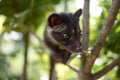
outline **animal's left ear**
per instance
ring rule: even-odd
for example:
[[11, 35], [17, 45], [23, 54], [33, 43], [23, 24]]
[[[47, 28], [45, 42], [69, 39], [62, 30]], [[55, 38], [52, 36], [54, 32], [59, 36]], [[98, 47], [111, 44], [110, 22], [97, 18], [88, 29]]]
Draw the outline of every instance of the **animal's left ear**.
[[73, 14], [78, 18], [80, 17], [82, 13], [82, 9], [80, 9], [78, 10]]

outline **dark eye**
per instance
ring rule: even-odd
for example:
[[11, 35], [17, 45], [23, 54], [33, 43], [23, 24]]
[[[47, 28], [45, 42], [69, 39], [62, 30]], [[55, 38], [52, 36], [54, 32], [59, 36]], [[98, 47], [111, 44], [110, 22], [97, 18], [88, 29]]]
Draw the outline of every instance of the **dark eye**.
[[64, 39], [69, 39], [70, 37], [70, 35], [68, 33], [64, 33], [63, 35]]
[[64, 44], [66, 45], [70, 43], [69, 42], [70, 34], [66, 33], [65, 33], [63, 35], [63, 41], [62, 39], [63, 43]]

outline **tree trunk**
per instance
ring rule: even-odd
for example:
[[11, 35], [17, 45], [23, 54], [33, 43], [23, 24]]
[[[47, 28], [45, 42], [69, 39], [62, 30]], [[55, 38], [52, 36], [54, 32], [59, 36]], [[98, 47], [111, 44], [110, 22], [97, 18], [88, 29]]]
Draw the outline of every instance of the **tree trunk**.
[[[90, 1], [88, 0], [84, 0], [83, 14], [83, 18], [82, 22], [83, 26], [82, 29], [83, 27], [83, 35], [82, 42], [83, 50], [86, 51], [88, 50], [89, 44], [89, 15], [90, 17], [89, 13], [89, 9]], [[86, 55], [82, 54], [84, 55], [81, 55], [81, 60], [80, 58], [81, 64], [80, 65], [80, 69], [78, 73], [78, 80], [88, 80], [89, 74], [85, 73], [84, 70], [84, 66], [87, 58]]]
[[23, 69], [22, 80], [27, 80], [27, 68], [28, 60], [27, 62], [28, 51], [29, 39], [29, 32], [27, 31], [24, 35], [24, 49], [25, 47], [24, 55], [24, 62]]
[[[102, 48], [104, 43], [105, 43], [106, 37], [107, 37], [109, 33], [112, 28], [112, 24], [113, 25], [115, 20], [120, 8], [120, 0], [114, 0], [111, 6], [108, 17], [105, 22], [105, 24], [103, 24], [103, 26], [99, 34], [97, 40], [96, 38], [95, 46], [94, 44], [93, 49], [89, 55], [86, 55], [84, 51], [83, 54], [81, 56], [81, 61], [80, 68], [78, 72], [78, 80], [95, 80], [101, 77], [111, 70], [112, 69], [117, 65], [119, 65], [120, 57], [119, 57], [113, 61], [113, 62], [106, 66], [101, 70], [95, 73], [91, 73], [91, 71], [95, 61], [97, 58], [100, 52], [101, 48]], [[88, 50], [89, 42], [89, 1], [91, 0], [84, 0], [85, 2], [84, 1], [83, 16], [83, 41], [82, 39], [83, 48], [85, 51]], [[87, 51], [86, 53], [88, 53]]]
[[55, 69], [55, 64], [56, 64], [51, 55], [50, 57], [50, 69], [49, 80], [57, 80], [57, 76], [56, 75], [57, 73]]

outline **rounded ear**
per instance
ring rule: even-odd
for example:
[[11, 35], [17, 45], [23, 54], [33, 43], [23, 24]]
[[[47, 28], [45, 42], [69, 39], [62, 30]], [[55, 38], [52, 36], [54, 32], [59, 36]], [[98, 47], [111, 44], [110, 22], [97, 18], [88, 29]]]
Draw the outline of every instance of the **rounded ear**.
[[58, 25], [62, 23], [62, 20], [60, 16], [58, 15], [60, 14], [53, 13], [55, 14], [51, 14], [48, 19], [48, 25], [52, 27], [53, 26], [54, 26]]
[[80, 17], [82, 13], [82, 9], [77, 10], [74, 14], [75, 16], [79, 18]]

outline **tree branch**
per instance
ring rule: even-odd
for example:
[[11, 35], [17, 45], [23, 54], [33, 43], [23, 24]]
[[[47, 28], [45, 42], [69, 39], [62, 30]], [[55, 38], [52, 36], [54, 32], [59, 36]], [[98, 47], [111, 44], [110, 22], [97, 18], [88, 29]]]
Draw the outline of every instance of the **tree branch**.
[[107, 73], [111, 70], [117, 65], [120, 65], [120, 56], [113, 61], [113, 62], [103, 68], [103, 69], [92, 75], [92, 80], [95, 80], [101, 77]]
[[29, 41], [29, 32], [27, 31], [24, 35], [24, 49], [25, 47], [24, 55], [24, 62], [23, 69], [22, 80], [27, 80], [27, 71], [28, 61], [28, 57], [27, 59], [28, 55], [28, 51]]
[[67, 65], [68, 67], [74, 71], [78, 73], [79, 72], [79, 68], [78, 68], [72, 65], [68, 64]]
[[89, 42], [89, 20], [90, 16], [89, 11], [89, 7], [90, 1], [89, 0], [85, 0], [83, 10], [83, 18], [82, 22], [83, 26], [83, 32], [82, 41], [82, 45], [84, 50], [88, 50]]
[[28, 28], [29, 32], [31, 32], [38, 40], [41, 46], [42, 45], [46, 50], [47, 51], [49, 52], [49, 51], [44, 41], [39, 38], [38, 35], [37, 36], [35, 32], [32, 28]]
[[[82, 32], [83, 30], [82, 41], [82, 46], [84, 51], [86, 51], [88, 50], [89, 42], [89, 20], [90, 16], [89, 11], [90, 0], [86, 0], [84, 1], [83, 14], [83, 18], [82, 23], [83, 25], [82, 30], [83, 28]], [[85, 64], [87, 58], [86, 55], [85, 56], [83, 51], [83, 55], [81, 55], [81, 62], [80, 66], [82, 70], [84, 68], [84, 64]]]
[[39, 38], [36, 34], [34, 30], [33, 32], [33, 29], [29, 28], [27, 29], [38, 39], [39, 43], [45, 47], [46, 47], [44, 41]]
[[87, 58], [87, 61], [85, 65], [86, 72], [89, 73], [91, 72], [91, 69], [96, 59], [97, 58], [102, 47], [105, 42], [105, 40], [107, 36], [112, 28], [112, 26], [114, 22], [119, 11], [120, 5], [120, 0], [114, 0], [110, 9], [108, 17], [100, 32], [95, 44], [95, 46], [94, 46], [90, 56]]

